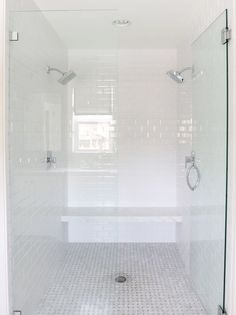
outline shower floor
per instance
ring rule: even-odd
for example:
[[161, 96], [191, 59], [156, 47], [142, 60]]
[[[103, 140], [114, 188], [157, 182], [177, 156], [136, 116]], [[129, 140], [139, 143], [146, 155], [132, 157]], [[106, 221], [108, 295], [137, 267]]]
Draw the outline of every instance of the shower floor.
[[[197, 315], [206, 314], [198, 298], [192, 290], [184, 271], [184, 268], [177, 250], [175, 244], [119, 244], [88, 243], [84, 244], [68, 244], [66, 257], [61, 267], [53, 284], [43, 299], [37, 313], [39, 315], [144, 315], [148, 314], [163, 315]], [[123, 283], [116, 283], [115, 278], [120, 275], [127, 276], [127, 281]]]

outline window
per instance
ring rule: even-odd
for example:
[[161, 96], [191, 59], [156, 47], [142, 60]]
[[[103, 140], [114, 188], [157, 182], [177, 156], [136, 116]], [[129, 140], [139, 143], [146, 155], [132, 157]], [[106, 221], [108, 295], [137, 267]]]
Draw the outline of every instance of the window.
[[73, 115], [73, 129], [72, 150], [74, 153], [85, 152], [112, 152], [112, 138], [113, 122], [112, 115]]

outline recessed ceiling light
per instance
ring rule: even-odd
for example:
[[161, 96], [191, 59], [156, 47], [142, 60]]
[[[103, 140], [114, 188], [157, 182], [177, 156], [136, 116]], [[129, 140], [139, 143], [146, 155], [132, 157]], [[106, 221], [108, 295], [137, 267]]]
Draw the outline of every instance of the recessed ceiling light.
[[112, 22], [113, 26], [120, 27], [126, 27], [131, 25], [131, 21], [130, 21], [126, 19], [119, 19], [115, 20]]

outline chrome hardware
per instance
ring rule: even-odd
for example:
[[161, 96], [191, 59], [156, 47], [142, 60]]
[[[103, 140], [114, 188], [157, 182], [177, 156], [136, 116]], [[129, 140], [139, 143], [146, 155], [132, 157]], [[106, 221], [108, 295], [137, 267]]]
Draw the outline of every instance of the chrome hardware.
[[[195, 191], [199, 185], [200, 183], [200, 172], [198, 167], [194, 164], [188, 169], [187, 173], [186, 178], [188, 186], [191, 189], [189, 190]], [[197, 180], [195, 184], [193, 185], [191, 184], [190, 179], [190, 175], [192, 170], [195, 170], [197, 174]]]
[[56, 162], [56, 157], [47, 157], [46, 160], [47, 163], [50, 163], [55, 164]]
[[222, 28], [221, 35], [221, 41], [222, 45], [224, 45], [229, 42], [232, 38], [232, 30], [227, 27], [223, 29]]
[[12, 41], [19, 41], [19, 33], [16, 31], [10, 31], [9, 36], [9, 40]]
[[[186, 174], [186, 178], [187, 184], [189, 188], [191, 191], [195, 191], [199, 185], [200, 184], [201, 176], [200, 171], [196, 164], [196, 160], [195, 153], [196, 152], [192, 151], [191, 156], [187, 156], [185, 159], [185, 167], [187, 170]], [[197, 179], [195, 184], [193, 185], [191, 184], [190, 177], [192, 171], [195, 171], [197, 175]], [[188, 165], [188, 164], [191, 164], [189, 168]]]
[[218, 309], [218, 315], [227, 315], [227, 313], [225, 312], [221, 306], [219, 306]]
[[195, 153], [193, 150], [191, 153], [191, 156], [186, 156], [185, 159], [185, 170], [188, 166], [188, 164], [195, 164]]
[[22, 311], [16, 310], [14, 312], [13, 310], [13, 315], [22, 315]]
[[46, 163], [50, 166], [54, 165], [53, 164], [55, 165], [57, 161], [56, 157], [52, 155], [52, 151], [47, 151]]

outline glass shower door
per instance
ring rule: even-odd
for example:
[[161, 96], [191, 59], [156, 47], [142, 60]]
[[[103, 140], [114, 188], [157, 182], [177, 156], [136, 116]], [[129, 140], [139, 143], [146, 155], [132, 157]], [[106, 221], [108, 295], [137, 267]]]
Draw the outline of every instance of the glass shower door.
[[[227, 10], [193, 43], [192, 49], [193, 53], [193, 132], [192, 145], [195, 156], [195, 165], [189, 173], [190, 186], [192, 184], [191, 231], [190, 258], [190, 272], [193, 285], [209, 315], [217, 314], [218, 306], [224, 307], [225, 265], [227, 197], [227, 161], [228, 139], [228, 39], [224, 40], [228, 29], [227, 20]], [[199, 185], [193, 185], [200, 180]]]
[[[97, 299], [93, 300], [93, 289], [98, 289], [111, 262], [107, 257], [107, 243], [116, 243], [118, 238], [117, 191], [117, 137], [116, 133], [117, 91], [117, 33], [110, 23], [117, 18], [116, 10], [46, 11], [36, 9], [31, 11], [12, 11], [10, 17], [10, 29], [19, 33], [18, 41], [10, 41], [9, 58], [9, 110], [8, 114], [9, 146], [9, 212], [11, 237], [12, 313], [25, 315], [46, 314], [49, 306], [49, 313], [60, 314], [72, 310], [75, 314], [101, 312], [106, 306], [106, 295], [98, 295]], [[60, 277], [63, 260], [70, 256], [75, 258], [77, 270], [70, 276], [73, 266], [67, 267], [68, 273], [63, 273], [64, 277]], [[60, 82], [60, 73], [71, 69], [78, 75], [65, 85]], [[62, 285], [63, 298], [59, 301], [50, 299], [52, 286], [56, 289]], [[86, 293], [88, 288], [92, 293], [89, 302]], [[59, 70], [48, 72], [48, 66]], [[42, 302], [49, 297], [48, 304]], [[53, 163], [47, 160], [54, 157]], [[71, 292], [75, 295], [72, 302]], [[69, 283], [69, 287], [65, 287], [65, 282]]]

